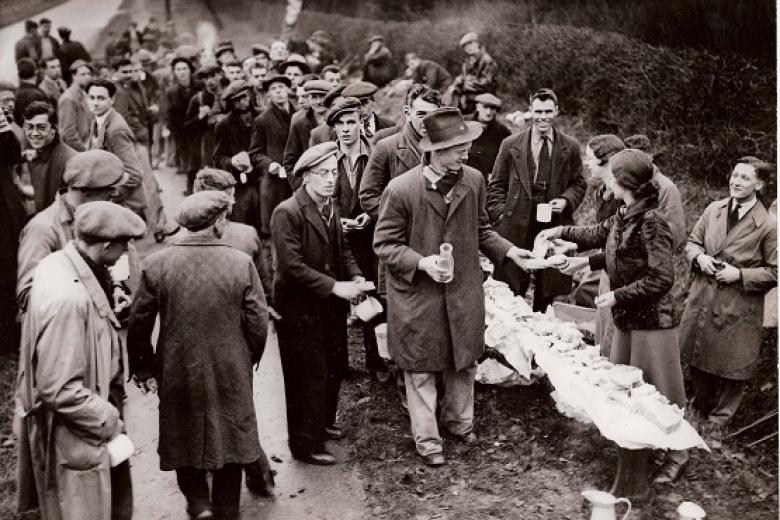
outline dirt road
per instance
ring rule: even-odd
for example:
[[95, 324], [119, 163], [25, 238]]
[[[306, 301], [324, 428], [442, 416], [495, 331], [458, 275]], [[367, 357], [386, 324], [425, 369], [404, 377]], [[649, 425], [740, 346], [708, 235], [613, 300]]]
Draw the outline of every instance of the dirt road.
[[[262, 446], [271, 460], [272, 468], [277, 471], [275, 496], [273, 500], [256, 497], [244, 489], [241, 508], [243, 517], [261, 520], [335, 519], [342, 520], [359, 520], [366, 517], [363, 488], [356, 471], [345, 463], [330, 467], [319, 467], [303, 464], [292, 459], [287, 446], [286, 418], [283, 381], [275, 333], [270, 333], [266, 351], [254, 378], [254, 397]], [[144, 396], [132, 385], [128, 385], [129, 398], [126, 404], [127, 424], [137, 449], [131, 460], [135, 500], [135, 517], [150, 520], [176, 520], [186, 518], [184, 499], [177, 487], [174, 472], [160, 472], [157, 451], [158, 427], [157, 396]], [[184, 178], [175, 174], [171, 169], [156, 172], [163, 191], [163, 199], [169, 216], [173, 216], [176, 206], [183, 198]], [[340, 461], [345, 461], [347, 448], [336, 443], [329, 444]], [[157, 248], [146, 241], [138, 246], [142, 253]]]

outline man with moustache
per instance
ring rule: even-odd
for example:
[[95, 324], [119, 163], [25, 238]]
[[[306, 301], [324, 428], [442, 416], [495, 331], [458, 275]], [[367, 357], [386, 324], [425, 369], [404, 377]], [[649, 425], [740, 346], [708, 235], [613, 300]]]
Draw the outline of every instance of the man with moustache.
[[215, 125], [215, 146], [212, 162], [215, 167], [232, 173], [237, 182], [232, 218], [235, 222], [239, 222], [253, 226], [260, 231], [259, 171], [253, 167], [249, 154], [252, 132], [252, 122], [256, 115], [251, 105], [250, 86], [245, 80], [238, 80], [231, 83], [221, 94], [221, 99], [229, 111], [228, 115]]

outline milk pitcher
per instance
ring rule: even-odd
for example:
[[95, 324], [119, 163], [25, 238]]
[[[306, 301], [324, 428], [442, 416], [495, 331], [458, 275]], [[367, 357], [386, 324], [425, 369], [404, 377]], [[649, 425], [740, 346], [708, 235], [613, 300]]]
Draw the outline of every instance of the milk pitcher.
[[606, 492], [595, 490], [587, 490], [580, 493], [584, 498], [588, 500], [592, 507], [592, 511], [590, 520], [617, 520], [616, 513], [616, 505], [621, 502], [627, 504], [627, 509], [621, 520], [625, 520], [631, 510], [631, 502], [625, 498], [617, 498]]

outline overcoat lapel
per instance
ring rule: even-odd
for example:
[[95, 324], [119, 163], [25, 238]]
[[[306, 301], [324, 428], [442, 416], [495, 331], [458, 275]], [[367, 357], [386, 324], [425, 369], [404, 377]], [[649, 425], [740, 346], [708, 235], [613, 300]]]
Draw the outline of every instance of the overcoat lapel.
[[511, 150], [511, 153], [515, 161], [516, 165], [515, 171], [522, 187], [527, 192], [529, 196], [531, 195], [530, 188], [532, 180], [532, 176], [528, 170], [528, 155], [530, 148], [530, 143], [531, 133], [528, 129], [521, 139], [518, 141], [518, 145]]
[[[723, 240], [717, 249], [718, 252], [725, 248], [744, 236], [754, 231], [762, 225], [766, 217], [766, 210], [759, 199], [747, 214], [741, 219], [737, 223], [731, 230], [726, 233], [726, 223], [730, 202], [720, 209], [718, 213], [718, 227], [720, 233], [722, 230]], [[720, 220], [724, 221], [721, 224]]]
[[562, 172], [564, 165], [564, 158], [568, 152], [568, 146], [557, 131], [558, 130], [553, 129], [554, 138], [551, 171], [551, 181], [556, 180], [560, 182]]
[[[328, 233], [325, 227], [325, 224], [321, 215], [313, 201], [305, 191], [304, 187], [300, 187], [297, 198], [302, 207], [302, 211], [305, 217], [310, 223], [321, 237], [325, 243], [329, 243], [330, 242]], [[336, 216], [334, 212], [334, 218]]]
[[464, 180], [462, 177], [459, 182], [458, 182], [452, 187], [451, 192], [452, 198], [448, 208], [446, 219], [447, 223], [468, 192], [469, 191], [468, 187], [464, 184]]

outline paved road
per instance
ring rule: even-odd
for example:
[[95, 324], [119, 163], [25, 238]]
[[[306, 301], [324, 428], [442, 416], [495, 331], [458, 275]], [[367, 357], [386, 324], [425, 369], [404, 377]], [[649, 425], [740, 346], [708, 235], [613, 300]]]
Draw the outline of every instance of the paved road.
[[[357, 472], [346, 464], [329, 467], [317, 467], [300, 463], [292, 459], [287, 446], [286, 418], [283, 383], [276, 336], [272, 331], [269, 337], [264, 356], [254, 378], [254, 396], [262, 445], [277, 472], [275, 496], [273, 500], [255, 497], [244, 489], [242, 497], [242, 513], [244, 519], [269, 520], [327, 519], [350, 520], [361, 520], [367, 516], [363, 506], [365, 497]], [[157, 451], [158, 426], [157, 397], [150, 395], [144, 396], [132, 385], [128, 385], [129, 397], [126, 408], [128, 432], [138, 448], [131, 460], [135, 500], [135, 517], [147, 520], [186, 519], [184, 499], [176, 486], [175, 472], [160, 472]], [[184, 179], [166, 168], [156, 173], [163, 192], [163, 200], [169, 216], [173, 216], [177, 204], [183, 199]], [[329, 443], [339, 460], [345, 460], [346, 449], [337, 443]], [[142, 253], [158, 247], [146, 241], [138, 246]]]
[[[38, 14], [31, 18], [38, 19], [46, 17], [52, 20], [54, 29], [54, 36], [57, 37], [56, 28], [63, 25], [72, 28], [73, 39], [82, 42], [87, 49], [91, 49], [101, 32], [108, 22], [117, 12], [122, 0], [71, 0]], [[4, 27], [0, 31], [0, 79], [16, 82], [17, 76], [13, 50], [15, 42], [24, 35], [24, 20], [17, 23]]]

